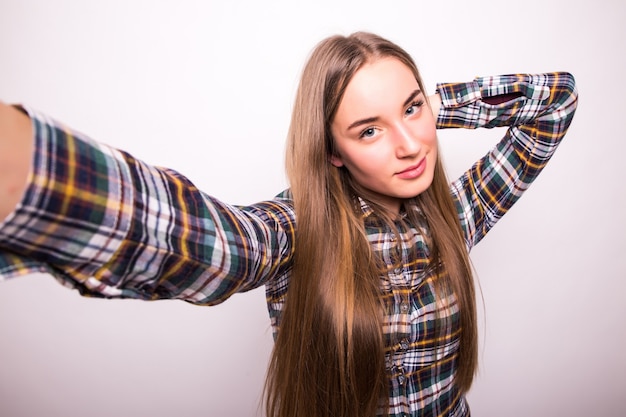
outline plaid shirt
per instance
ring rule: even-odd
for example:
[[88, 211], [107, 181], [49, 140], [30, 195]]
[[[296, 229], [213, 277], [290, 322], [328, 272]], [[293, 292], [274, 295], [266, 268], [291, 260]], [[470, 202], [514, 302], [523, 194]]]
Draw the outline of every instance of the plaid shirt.
[[[96, 142], [40, 114], [27, 109], [34, 125], [36, 150], [28, 187], [20, 206], [0, 225], [0, 279], [35, 272], [49, 272], [64, 285], [91, 296], [147, 299], [179, 299], [202, 305], [221, 303], [235, 293], [265, 285], [273, 331], [277, 331], [290, 277], [296, 218], [288, 191], [271, 200], [248, 206], [230, 206], [199, 191], [187, 179], [174, 171], [150, 166], [121, 151]], [[475, 79], [471, 82], [437, 85], [443, 103], [437, 122], [437, 128], [468, 128], [510, 126], [501, 141], [450, 187], [462, 225], [468, 251], [481, 240], [499, 218], [505, 214], [544, 167], [567, 130], [576, 108], [577, 94], [572, 76], [565, 73], [534, 75], [513, 75]], [[450, 319], [443, 338], [434, 338], [437, 316], [432, 283], [436, 278], [428, 268], [429, 251], [418, 225], [408, 226], [398, 221], [399, 233], [394, 235], [363, 203], [364, 220], [373, 251], [389, 266], [387, 274], [381, 277], [381, 292], [387, 307], [383, 330], [387, 346], [386, 358], [390, 385], [390, 416], [468, 416], [469, 408], [454, 383], [459, 331], [455, 295], [443, 301]], [[518, 97], [500, 104], [488, 104], [481, 99], [513, 93]]]

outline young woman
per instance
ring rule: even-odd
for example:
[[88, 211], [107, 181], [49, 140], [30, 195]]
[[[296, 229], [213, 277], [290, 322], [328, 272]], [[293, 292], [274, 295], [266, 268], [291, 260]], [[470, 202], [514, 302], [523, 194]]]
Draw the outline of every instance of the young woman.
[[[417, 69], [409, 55], [396, 45], [370, 33], [331, 37], [318, 44], [305, 67], [295, 102], [288, 139], [287, 168], [291, 188], [272, 200], [244, 207], [230, 206], [199, 191], [187, 179], [173, 171], [152, 167], [121, 151], [99, 144], [30, 109], [0, 107], [0, 218], [7, 218], [0, 226], [0, 273], [5, 277], [45, 270], [65, 284], [91, 296], [148, 299], [175, 298], [202, 305], [218, 304], [234, 293], [265, 285], [275, 341], [266, 384], [267, 416], [468, 416], [469, 411], [464, 395], [471, 385], [477, 362], [477, 338], [473, 281], [468, 252], [513, 205], [550, 159], [572, 120], [577, 100], [574, 79], [566, 73], [488, 77], [465, 83], [438, 84], [436, 94], [428, 99]], [[438, 154], [436, 129], [489, 127], [510, 126], [499, 143], [455, 182], [448, 184]]]

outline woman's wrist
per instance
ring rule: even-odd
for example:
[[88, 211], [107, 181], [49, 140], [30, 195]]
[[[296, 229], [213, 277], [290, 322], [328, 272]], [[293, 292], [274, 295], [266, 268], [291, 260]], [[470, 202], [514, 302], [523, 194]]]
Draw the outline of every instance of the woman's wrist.
[[24, 193], [33, 153], [32, 126], [28, 116], [16, 108], [0, 102], [0, 222], [13, 211], [21, 199]]
[[436, 93], [432, 95], [430, 95], [428, 100], [430, 104], [431, 109], [434, 121], [437, 122], [437, 120], [441, 106], [441, 99], [440, 94]]

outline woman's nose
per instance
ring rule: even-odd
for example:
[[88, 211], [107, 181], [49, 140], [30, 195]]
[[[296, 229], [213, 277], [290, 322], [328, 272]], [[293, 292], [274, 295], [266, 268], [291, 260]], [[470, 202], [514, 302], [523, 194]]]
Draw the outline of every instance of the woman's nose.
[[415, 132], [414, 132], [405, 125], [399, 125], [394, 130], [394, 144], [396, 151], [396, 156], [399, 158], [404, 158], [417, 155], [421, 149], [421, 144]]

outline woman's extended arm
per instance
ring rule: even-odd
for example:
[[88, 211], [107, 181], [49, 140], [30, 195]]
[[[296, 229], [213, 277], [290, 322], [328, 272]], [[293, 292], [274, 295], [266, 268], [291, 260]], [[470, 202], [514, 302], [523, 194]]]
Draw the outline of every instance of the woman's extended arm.
[[0, 220], [4, 219], [9, 213], [13, 211], [20, 200], [25, 190], [28, 173], [30, 169], [33, 154], [32, 131], [31, 123], [27, 115], [16, 108], [0, 102]]
[[32, 162], [31, 173], [21, 165], [22, 176], [7, 181], [6, 188], [22, 186], [4, 210], [10, 211], [0, 226], [0, 279], [35, 271], [50, 272], [67, 286], [80, 290], [83, 294], [104, 297], [151, 299], [180, 299], [199, 304], [217, 304], [235, 293], [255, 288], [285, 272], [290, 266], [295, 219], [290, 199], [281, 198], [245, 207], [230, 206], [199, 191], [188, 179], [174, 171], [149, 165], [124, 152], [97, 142], [39, 113], [27, 109], [33, 134], [29, 139], [23, 118], [9, 111], [18, 132], [7, 129], [5, 141], [9, 143], [34, 141], [33, 151], [20, 149]]

